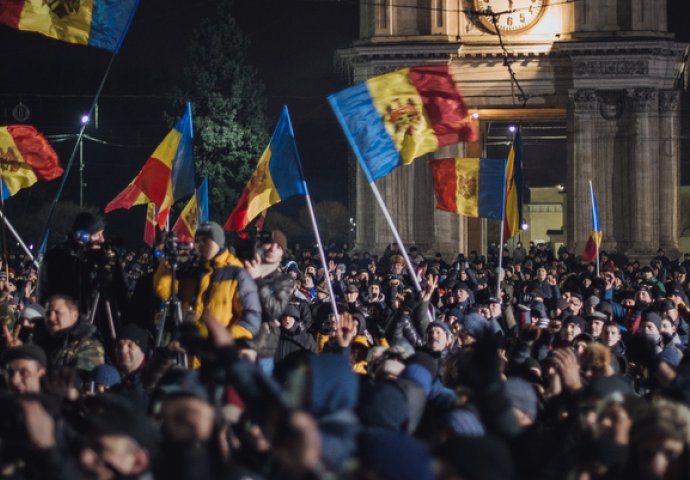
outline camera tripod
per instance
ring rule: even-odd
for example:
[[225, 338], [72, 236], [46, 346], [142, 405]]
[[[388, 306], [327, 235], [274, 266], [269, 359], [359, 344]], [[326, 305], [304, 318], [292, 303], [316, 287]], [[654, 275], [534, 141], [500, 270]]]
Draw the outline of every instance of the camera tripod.
[[[183, 320], [181, 303], [175, 290], [177, 263], [176, 261], [171, 261], [171, 292], [169, 297], [164, 303], [159, 313], [160, 317], [160, 321], [156, 337], [156, 348], [161, 347], [165, 333], [166, 322], [169, 317], [173, 320], [172, 328], [179, 332]], [[177, 353], [177, 362], [180, 366], [188, 368], [188, 357], [186, 353]]]
[[[117, 337], [114, 319], [112, 311], [111, 303], [107, 296], [104, 295], [104, 306], [106, 314], [106, 318], [108, 323], [108, 329], [113, 342]], [[100, 289], [97, 288], [89, 311], [88, 320], [91, 325], [94, 325], [95, 319], [102, 294]]]

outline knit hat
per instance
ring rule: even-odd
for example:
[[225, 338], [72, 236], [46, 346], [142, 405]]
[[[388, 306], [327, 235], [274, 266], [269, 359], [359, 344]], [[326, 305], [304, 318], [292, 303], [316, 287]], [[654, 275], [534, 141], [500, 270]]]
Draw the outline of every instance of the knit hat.
[[24, 344], [17, 347], [11, 347], [7, 349], [2, 357], [2, 364], [5, 365], [14, 360], [23, 359], [33, 360], [39, 363], [42, 367], [47, 367], [47, 357], [45, 351], [40, 346], [33, 344]]
[[506, 391], [506, 395], [509, 399], [513, 407], [523, 412], [533, 421], [537, 418], [537, 407], [538, 401], [536, 393], [533, 387], [528, 382], [521, 378], [517, 377], [512, 377], [507, 379], [505, 385]]
[[486, 432], [476, 412], [463, 408], [458, 408], [449, 412], [448, 417], [448, 424], [453, 433], [459, 436], [468, 437], [479, 437], [484, 436]]
[[470, 313], [463, 318], [461, 323], [469, 335], [477, 339], [481, 338], [488, 329], [489, 325], [484, 317], [477, 313]]
[[587, 308], [598, 305], [600, 303], [600, 299], [593, 295], [589, 297], [584, 301], [584, 307]]
[[451, 328], [450, 327], [447, 323], [436, 320], [433, 320], [429, 325], [427, 329], [428, 332], [432, 329], [430, 328], [436, 327], [442, 329], [448, 336], [452, 334]]
[[226, 240], [225, 233], [223, 229], [218, 223], [214, 222], [205, 222], [198, 226], [195, 235], [197, 237], [204, 237], [210, 239], [221, 247], [225, 247]]
[[563, 323], [563, 327], [565, 328], [565, 326], [571, 323], [575, 324], [579, 327], [581, 331], [585, 331], [586, 326], [586, 322], [585, 321], [582, 317], [574, 315], [570, 315], [565, 319]]
[[301, 317], [299, 309], [296, 306], [292, 304], [288, 304], [281, 314], [281, 317], [285, 316], [289, 316], [294, 318], [297, 321], [299, 321]]
[[668, 346], [660, 352], [658, 356], [658, 360], [664, 361], [676, 369], [678, 367], [683, 357], [683, 353], [679, 349], [672, 346]]
[[285, 253], [287, 250], [287, 239], [285, 235], [282, 231], [278, 230], [273, 230], [271, 236], [272, 242], [278, 244], [282, 249]]
[[93, 382], [97, 385], [103, 385], [110, 387], [121, 383], [121, 376], [116, 368], [109, 364], [102, 364], [92, 369], [91, 375]]
[[145, 353], [147, 352], [149, 344], [149, 335], [147, 330], [135, 324], [131, 323], [122, 327], [117, 338], [118, 340], [131, 340]]
[[454, 317], [458, 319], [462, 319], [463, 315], [462, 311], [458, 308], [453, 308], [446, 313], [446, 318], [450, 317]]
[[45, 319], [45, 308], [38, 304], [27, 304], [24, 308], [20, 313], [20, 318], [24, 318], [30, 320]]
[[646, 322], [650, 322], [654, 324], [656, 326], [657, 330], [660, 330], [661, 324], [661, 320], [662, 320], [659, 314], [655, 312], [647, 312], [644, 314], [643, 321]]
[[72, 229], [73, 232], [86, 231], [90, 234], [94, 234], [105, 229], [105, 222], [104, 218], [87, 211], [81, 211], [75, 218]]

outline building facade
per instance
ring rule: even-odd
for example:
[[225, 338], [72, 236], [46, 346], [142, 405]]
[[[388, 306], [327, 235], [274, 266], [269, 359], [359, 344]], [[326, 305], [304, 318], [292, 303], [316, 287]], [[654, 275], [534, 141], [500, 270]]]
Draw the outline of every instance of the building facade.
[[[410, 65], [448, 63], [470, 109], [478, 114], [481, 132], [488, 120], [561, 121], [567, 125], [567, 161], [565, 238], [578, 251], [588, 239], [590, 227], [589, 179], [593, 181], [598, 200], [605, 248], [639, 256], [651, 255], [661, 246], [667, 253], [678, 251], [679, 231], [680, 98], [687, 45], [675, 41], [673, 34], [667, 32], [666, 0], [362, 0], [360, 4], [360, 38], [350, 48], [338, 52], [338, 57], [348, 69], [353, 83]], [[482, 222], [435, 210], [430, 171], [423, 158], [377, 182], [405, 243], [418, 245], [421, 249], [448, 252], [467, 251], [485, 243], [486, 228]], [[356, 247], [382, 250], [393, 238], [354, 159], [351, 168], [351, 202], [357, 221]], [[482, 139], [474, 143], [447, 147], [434, 154], [435, 158], [484, 155], [486, 150]]]

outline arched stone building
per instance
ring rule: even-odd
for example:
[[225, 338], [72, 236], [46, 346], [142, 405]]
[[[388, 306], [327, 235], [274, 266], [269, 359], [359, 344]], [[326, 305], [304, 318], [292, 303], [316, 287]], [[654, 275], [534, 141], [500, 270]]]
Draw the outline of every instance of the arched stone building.
[[[678, 249], [679, 230], [680, 96], [687, 45], [676, 42], [672, 33], [667, 33], [666, 0], [360, 0], [360, 37], [349, 49], [340, 51], [338, 56], [349, 68], [353, 84], [407, 65], [449, 63], [470, 108], [478, 113], [480, 124], [496, 119], [563, 122], [567, 125], [566, 240], [579, 251], [588, 237], [590, 228], [589, 178], [593, 180], [598, 199], [605, 248], [647, 257], [661, 247], [669, 253]], [[426, 250], [461, 251], [482, 247], [486, 242], [486, 223], [435, 210], [430, 172], [422, 158], [409, 167], [401, 168], [377, 183], [405, 242]], [[351, 197], [357, 223], [356, 246], [380, 250], [393, 239], [366, 183], [352, 161]], [[482, 140], [436, 152], [435, 157], [485, 155]], [[496, 17], [483, 15], [490, 8]], [[508, 63], [518, 83], [512, 81]]]

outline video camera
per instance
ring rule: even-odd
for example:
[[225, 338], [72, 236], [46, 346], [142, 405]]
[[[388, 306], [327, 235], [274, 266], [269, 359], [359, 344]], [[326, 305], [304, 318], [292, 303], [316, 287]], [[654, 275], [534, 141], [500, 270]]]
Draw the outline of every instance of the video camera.
[[229, 235], [229, 245], [233, 248], [235, 255], [239, 260], [246, 261], [252, 260], [255, 258], [260, 246], [272, 242], [272, 231], [267, 231], [244, 230], [240, 232], [231, 232]]
[[195, 246], [193, 242], [183, 242], [178, 239], [177, 233], [173, 231], [167, 234], [164, 240], [161, 248], [154, 250], [154, 256], [158, 258], [162, 257], [167, 260], [172, 264], [178, 264], [181, 258], [188, 258], [194, 256], [194, 248]]

